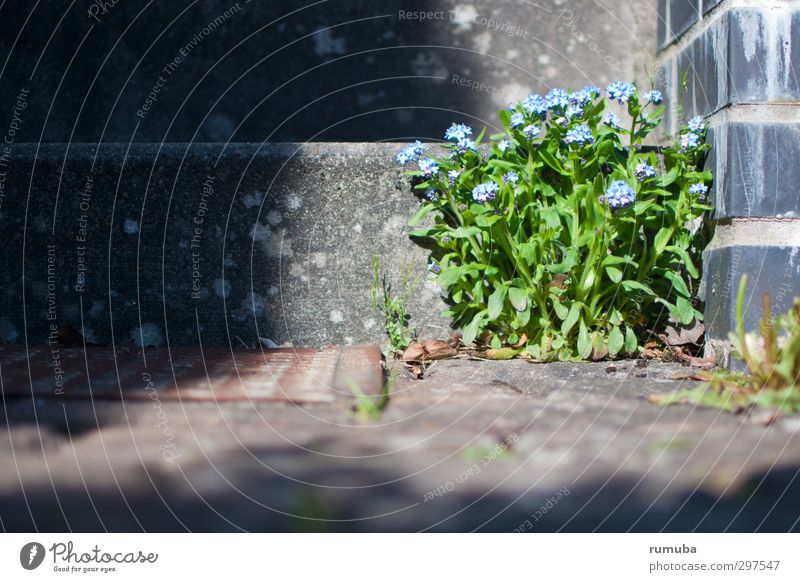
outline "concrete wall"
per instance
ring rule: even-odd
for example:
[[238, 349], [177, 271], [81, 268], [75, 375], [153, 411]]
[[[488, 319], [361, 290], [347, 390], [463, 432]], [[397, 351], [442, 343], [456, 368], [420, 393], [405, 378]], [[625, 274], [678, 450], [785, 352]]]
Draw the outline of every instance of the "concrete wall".
[[303, 3], [292, 0], [105, 0], [81, 0], [71, 3], [44, 0], [38, 3], [5, 2], [0, 10], [0, 132], [11, 117], [19, 91], [28, 90], [28, 108], [15, 142], [124, 142], [372, 141], [388, 139], [438, 138], [454, 118], [478, 125], [495, 121], [495, 111], [512, 99], [555, 86], [602, 85], [615, 78], [647, 77], [646, 68], [656, 58], [654, 0], [623, 2], [587, 0], [497, 0], [489, 3], [465, 0], [325, 0]]
[[444, 307], [437, 284], [427, 278], [427, 252], [410, 241], [406, 222], [420, 204], [394, 162], [394, 144], [220, 145], [62, 145], [15, 145], [0, 220], [3, 242], [0, 253], [0, 342], [46, 343], [51, 331], [67, 324], [98, 344], [191, 345], [255, 345], [261, 336], [277, 343], [314, 346], [383, 341], [383, 327], [370, 305], [371, 259], [379, 255], [390, 274], [409, 269], [419, 281], [407, 304], [423, 337], [447, 337], [448, 321], [439, 316]]
[[726, 334], [735, 328], [735, 296], [742, 274], [749, 277], [745, 323], [751, 330], [762, 315], [761, 296], [768, 292], [773, 300], [773, 315], [786, 310], [795, 296], [800, 295], [800, 144], [800, 52], [800, 7], [797, 3], [778, 0], [659, 0], [660, 81], [680, 108], [672, 108], [672, 128], [693, 115], [707, 116], [713, 150], [709, 163], [715, 177], [714, 191], [716, 235], [705, 254], [704, 280], [707, 331], [711, 350], [727, 360]]

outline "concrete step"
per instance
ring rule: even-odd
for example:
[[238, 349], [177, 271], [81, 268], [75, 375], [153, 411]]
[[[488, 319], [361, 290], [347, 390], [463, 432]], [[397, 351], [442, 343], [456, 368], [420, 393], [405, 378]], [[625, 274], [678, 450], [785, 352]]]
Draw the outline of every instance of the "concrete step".
[[21, 144], [12, 146], [3, 179], [0, 231], [3, 235], [0, 304], [0, 342], [46, 343], [61, 326], [69, 325], [94, 343], [126, 345], [257, 345], [259, 337], [300, 346], [380, 342], [384, 333], [369, 301], [372, 256], [381, 255], [388, 272], [396, 272], [404, 265], [422, 278], [408, 305], [423, 334], [441, 335], [448, 322], [439, 316], [443, 308], [436, 285], [426, 279], [427, 253], [408, 240], [406, 222], [419, 203], [394, 163], [395, 144], [316, 144], [106, 144]]

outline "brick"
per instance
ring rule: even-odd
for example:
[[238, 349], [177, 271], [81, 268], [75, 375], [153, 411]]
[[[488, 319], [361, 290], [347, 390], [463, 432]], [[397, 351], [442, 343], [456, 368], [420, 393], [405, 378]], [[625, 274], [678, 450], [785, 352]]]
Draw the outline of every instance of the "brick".
[[763, 123], [725, 122], [709, 131], [709, 141], [714, 145], [708, 164], [715, 176], [714, 188], [715, 218], [720, 219], [735, 217], [800, 217], [800, 189], [796, 188], [800, 180], [800, 166], [795, 161], [800, 158], [800, 124], [775, 123]]
[[698, 8], [698, 0], [670, 0], [670, 27], [672, 39], [678, 38], [694, 24], [696, 23], [699, 17]]
[[704, 15], [709, 12], [719, 4], [723, 0], [702, 0], [702, 11]]
[[800, 74], [800, 59], [792, 58], [792, 47], [800, 36], [800, 10], [788, 8], [767, 9], [739, 8], [729, 10], [678, 55], [679, 79], [688, 71], [686, 92], [681, 96], [681, 104], [687, 116], [709, 114], [730, 104], [746, 104], [793, 101], [800, 100], [800, 90], [797, 79]]
[[736, 297], [742, 274], [748, 275], [748, 285], [745, 298], [744, 321], [745, 330], [755, 330], [759, 319], [763, 316], [761, 298], [766, 293], [771, 295], [773, 315], [787, 311], [791, 305], [794, 297], [800, 295], [800, 247], [758, 246], [729, 246], [708, 250], [704, 254], [703, 283], [705, 294], [705, 315], [706, 337], [710, 340], [725, 341], [736, 328]]
[[657, 5], [657, 46], [659, 49], [665, 47], [669, 42], [669, 19], [668, 8], [669, 4], [668, 0], [658, 0]]
[[351, 383], [355, 383], [364, 395], [379, 395], [383, 385], [381, 355], [377, 346], [357, 346], [295, 349], [291, 348], [248, 351], [214, 348], [203, 350], [199, 348], [163, 348], [138, 351], [97, 347], [82, 348], [66, 348], [55, 345], [27, 346], [0, 345], [3, 397], [28, 396], [39, 398], [144, 401], [156, 400], [201, 401], [258, 401], [302, 404], [317, 403], [349, 403], [353, 398]]

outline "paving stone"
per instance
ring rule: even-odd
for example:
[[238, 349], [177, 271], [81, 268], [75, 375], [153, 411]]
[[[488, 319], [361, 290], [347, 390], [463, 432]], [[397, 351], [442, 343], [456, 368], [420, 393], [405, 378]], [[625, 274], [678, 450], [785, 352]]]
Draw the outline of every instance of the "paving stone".
[[2, 386], [4, 397], [29, 396], [37, 398], [74, 399], [175, 400], [184, 401], [203, 400], [220, 402], [234, 400], [283, 401], [301, 404], [316, 402], [351, 402], [354, 387], [369, 395], [380, 395], [383, 385], [381, 355], [377, 346], [328, 347], [323, 349], [305, 348], [289, 348], [258, 351], [201, 350], [197, 348], [150, 349], [137, 351], [90, 347], [85, 349], [50, 346], [27, 347], [12, 345], [0, 345], [0, 362], [2, 366]]

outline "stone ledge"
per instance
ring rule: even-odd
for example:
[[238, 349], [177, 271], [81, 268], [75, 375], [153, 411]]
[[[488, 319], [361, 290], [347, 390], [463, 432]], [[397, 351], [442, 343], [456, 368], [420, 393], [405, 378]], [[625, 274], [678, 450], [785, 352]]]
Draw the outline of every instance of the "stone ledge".
[[397, 273], [405, 263], [421, 280], [408, 305], [423, 335], [443, 335], [449, 323], [439, 315], [444, 308], [436, 284], [427, 280], [427, 253], [408, 240], [406, 222], [419, 204], [393, 159], [398, 144], [195, 144], [21, 145], [13, 146], [0, 217], [5, 242], [0, 252], [5, 268], [0, 275], [0, 342], [46, 343], [52, 324], [82, 329], [88, 340], [103, 344], [151, 344], [255, 345], [260, 337], [301, 346], [381, 342], [384, 334], [369, 302], [372, 255], [382, 255], [387, 272]]

